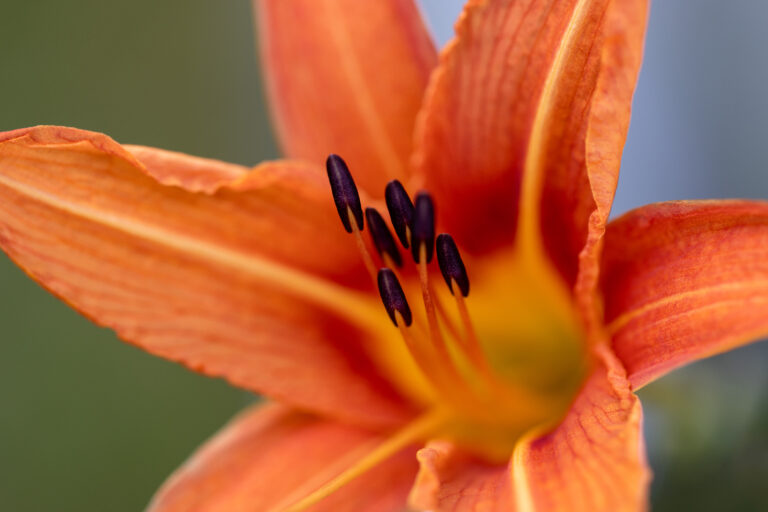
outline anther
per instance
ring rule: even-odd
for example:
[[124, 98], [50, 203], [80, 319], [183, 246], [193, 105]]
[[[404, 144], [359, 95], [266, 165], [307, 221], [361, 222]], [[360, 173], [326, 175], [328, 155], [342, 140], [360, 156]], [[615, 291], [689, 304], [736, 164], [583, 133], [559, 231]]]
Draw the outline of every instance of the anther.
[[453, 238], [447, 234], [441, 234], [437, 237], [436, 244], [437, 258], [441, 272], [452, 294], [456, 293], [453, 287], [453, 283], [456, 283], [462, 295], [465, 297], [469, 294], [469, 281], [465, 266]]
[[402, 266], [402, 259], [394, 239], [385, 221], [376, 209], [368, 207], [365, 211], [365, 216], [368, 227], [375, 246], [381, 256], [388, 255], [397, 267]]
[[330, 183], [335, 204], [343, 225], [348, 233], [352, 233], [353, 229], [350, 216], [354, 216], [358, 230], [363, 230], [363, 214], [360, 200], [357, 188], [349, 170], [343, 159], [337, 155], [331, 153], [326, 160], [326, 166], [328, 177]]
[[387, 206], [394, 229], [398, 237], [404, 248], [409, 248], [409, 240], [408, 231], [413, 231], [414, 210], [414, 206], [403, 186], [398, 180], [393, 180], [388, 183], [385, 190], [385, 198]]
[[424, 247], [425, 257], [425, 263], [431, 262], [434, 250], [435, 234], [435, 220], [433, 203], [430, 195], [425, 192], [420, 192], [416, 197], [414, 207], [414, 215], [413, 230], [411, 244], [413, 258], [416, 263], [420, 263], [422, 246]]
[[396, 311], [401, 316], [406, 326], [410, 326], [412, 322], [412, 314], [401, 286], [393, 271], [389, 269], [380, 269], [378, 272], [378, 286], [381, 298], [384, 305], [390, 318], [397, 327]]

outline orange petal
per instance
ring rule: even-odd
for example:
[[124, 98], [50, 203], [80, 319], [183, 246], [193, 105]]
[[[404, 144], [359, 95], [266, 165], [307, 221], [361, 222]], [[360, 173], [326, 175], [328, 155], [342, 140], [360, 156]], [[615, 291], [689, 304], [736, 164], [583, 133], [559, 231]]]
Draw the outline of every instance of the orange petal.
[[636, 210], [610, 223], [606, 235], [601, 280], [605, 303], [605, 321], [613, 337], [614, 348], [626, 367], [633, 386], [638, 388], [673, 369], [689, 362], [728, 350], [768, 335], [768, 203], [741, 201], [692, 201], [654, 204]]
[[514, 510], [514, 503], [512, 499], [508, 465], [488, 464], [466, 455], [451, 443], [443, 441], [433, 441], [417, 453], [420, 466], [417, 478], [409, 497], [409, 505], [418, 510], [433, 510], [444, 512], [480, 511], [485, 512], [510, 512]]
[[470, 0], [457, 25], [457, 37], [446, 48], [432, 78], [417, 125], [417, 149], [414, 162], [442, 206], [440, 215], [448, 230], [455, 232], [468, 249], [475, 252], [512, 242], [524, 219], [518, 214], [528, 208], [528, 220], [543, 236], [545, 247], [571, 285], [576, 281], [577, 256], [586, 243], [588, 220], [592, 214], [595, 230], [601, 228], [612, 201], [629, 115], [631, 97], [640, 62], [647, 1], [574, 0], [554, 1]]
[[400, 421], [405, 413], [402, 401], [379, 376], [366, 354], [366, 344], [377, 340], [371, 332], [388, 322], [375, 296], [350, 289], [338, 283], [368, 283], [353, 242], [342, 229], [331, 200], [324, 171], [309, 165], [286, 162], [266, 163], [211, 193], [197, 193], [161, 184], [146, 175], [151, 173], [191, 185], [180, 167], [189, 163], [189, 174], [211, 164], [191, 157], [174, 158], [172, 168], [148, 170], [130, 153], [105, 135], [67, 128], [41, 127], [0, 135], [0, 247], [42, 285], [99, 324], [113, 328], [122, 339], [208, 375], [225, 377], [235, 385], [274, 396], [297, 406], [353, 420], [373, 423]]
[[420, 470], [409, 498], [410, 504], [416, 508], [455, 512], [503, 511], [530, 512], [637, 512], [647, 508], [647, 494], [650, 475], [645, 460], [641, 426], [641, 411], [639, 401], [632, 393], [620, 363], [602, 344], [595, 347], [597, 357], [594, 369], [562, 423], [547, 435], [532, 433], [517, 444], [510, 466], [487, 464], [467, 456], [448, 442], [434, 442], [418, 452]]
[[[380, 437], [354, 427], [315, 418], [274, 404], [250, 409], [240, 415], [209, 441], [169, 479], [159, 491], [148, 508], [148, 512], [253, 512], [283, 509], [333, 478], [382, 441]], [[414, 454], [415, 448], [407, 448], [354, 480], [316, 505], [308, 508], [307, 512], [334, 511], [388, 512], [402, 509], [417, 469]]]
[[262, 57], [267, 87], [279, 136], [287, 156], [321, 163], [329, 153], [340, 153], [349, 164], [359, 185], [379, 198], [387, 180], [407, 177], [414, 122], [430, 72], [436, 62], [436, 52], [413, 0], [378, 0], [372, 3], [353, 0], [255, 0]]
[[247, 174], [250, 169], [246, 167], [205, 158], [194, 157], [181, 153], [135, 145], [123, 145], [123, 147], [144, 165], [148, 174], [164, 185], [175, 185], [194, 192], [201, 191], [211, 193], [223, 185]]
[[518, 512], [538, 511], [557, 512], [635, 512], [647, 509], [650, 474], [645, 459], [641, 424], [642, 414], [639, 401], [631, 392], [621, 365], [609, 351], [598, 347], [600, 360], [579, 394], [563, 422], [553, 431], [543, 437], [531, 437], [530, 441], [521, 441], [513, 456], [513, 487]]

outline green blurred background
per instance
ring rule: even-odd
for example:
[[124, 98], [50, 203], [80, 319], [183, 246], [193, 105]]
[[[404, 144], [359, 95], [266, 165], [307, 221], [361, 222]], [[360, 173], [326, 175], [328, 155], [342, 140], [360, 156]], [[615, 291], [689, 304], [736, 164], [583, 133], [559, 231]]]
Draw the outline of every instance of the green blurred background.
[[[0, 510], [16, 512], [59, 511], [141, 511], [158, 485], [206, 438], [254, 397], [216, 380], [201, 377], [117, 341], [112, 332], [95, 327], [48, 295], [0, 254]], [[150, 145], [247, 164], [278, 155], [267, 119], [254, 50], [251, 10], [248, 1], [175, 0], [122, 2], [41, 0], [4, 3], [0, 20], [0, 131], [42, 123], [69, 125], [107, 133], [119, 141]], [[768, 3], [733, 1], [726, 12], [718, 0], [657, 1], [652, 12], [645, 67], [641, 76], [615, 212], [660, 199], [730, 196], [768, 197], [768, 182], [763, 163], [768, 160], [768, 103], [765, 98], [767, 37], [761, 22], [768, 18]], [[768, 510], [768, 347], [758, 344], [684, 369], [642, 391], [650, 458], [656, 476], [652, 493], [654, 510]], [[447, 40], [459, 0], [431, 0], [423, 3], [438, 40]]]

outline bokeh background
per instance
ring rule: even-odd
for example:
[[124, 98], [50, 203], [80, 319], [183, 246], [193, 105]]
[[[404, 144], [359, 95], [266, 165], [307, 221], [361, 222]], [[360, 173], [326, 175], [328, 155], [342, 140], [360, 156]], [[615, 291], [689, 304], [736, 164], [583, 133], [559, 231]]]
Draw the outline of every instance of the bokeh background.
[[[111, 331], [97, 328], [40, 289], [0, 254], [0, 510], [9, 512], [68, 511], [141, 511], [156, 488], [200, 443], [254, 397], [217, 380], [201, 377], [119, 342]], [[108, 133], [120, 142], [150, 145], [247, 164], [279, 155], [268, 123], [255, 54], [249, 1], [180, 0], [116, 2], [96, 0], [39, 0], [32, 2], [4, 2], [0, 24], [0, 131], [42, 123], [70, 125]], [[764, 29], [768, 3], [751, 0], [678, 0], [653, 3], [644, 61], [613, 215], [652, 201], [680, 198], [735, 197], [768, 198], [768, 92], [768, 33]], [[654, 510], [768, 510], [768, 344], [762, 343], [692, 365], [642, 390], [650, 461], [655, 473], [652, 494]], [[446, 42], [461, 4], [460, 0], [424, 0], [423, 6], [438, 41]]]

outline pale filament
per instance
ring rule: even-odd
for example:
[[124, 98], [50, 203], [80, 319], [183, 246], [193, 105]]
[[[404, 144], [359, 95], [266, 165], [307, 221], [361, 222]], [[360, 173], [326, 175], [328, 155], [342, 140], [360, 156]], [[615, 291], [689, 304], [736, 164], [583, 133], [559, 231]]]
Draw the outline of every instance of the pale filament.
[[427, 251], [426, 247], [423, 243], [419, 249], [419, 256], [418, 270], [422, 293], [422, 297], [426, 311], [429, 328], [430, 337], [432, 341], [433, 347], [439, 360], [448, 372], [459, 381], [461, 378], [451, 358], [444, 339], [441, 333], [435, 307], [430, 289], [426, 257]]
[[369, 251], [362, 237], [362, 235], [356, 223], [354, 213], [350, 207], [347, 207], [347, 214], [349, 219], [349, 223], [352, 228], [352, 232], [354, 236], [358, 249], [366, 268], [374, 283], [376, 282], [377, 268]]
[[452, 282], [452, 289], [455, 290], [454, 296], [464, 330], [464, 336], [460, 337], [462, 347], [470, 360], [485, 372], [491, 372], [490, 367], [483, 353], [480, 342], [473, 325], [463, 294], [460, 292], [458, 283], [454, 279]]

